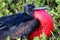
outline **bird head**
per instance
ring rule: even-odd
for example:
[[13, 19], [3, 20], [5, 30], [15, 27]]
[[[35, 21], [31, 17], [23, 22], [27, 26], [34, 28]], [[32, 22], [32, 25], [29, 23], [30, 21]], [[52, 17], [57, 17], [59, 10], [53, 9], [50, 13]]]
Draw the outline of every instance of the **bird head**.
[[33, 14], [34, 10], [32, 10], [36, 7], [35, 6], [34, 4], [25, 4], [24, 9], [24, 13], [29, 14], [27, 15], [33, 16]]
[[32, 4], [25, 4], [24, 7], [24, 13], [29, 14], [27, 15], [33, 16], [34, 15], [34, 11], [39, 10], [51, 9], [47, 6], [43, 7], [40, 7], [38, 8], [34, 6], [36, 5]]

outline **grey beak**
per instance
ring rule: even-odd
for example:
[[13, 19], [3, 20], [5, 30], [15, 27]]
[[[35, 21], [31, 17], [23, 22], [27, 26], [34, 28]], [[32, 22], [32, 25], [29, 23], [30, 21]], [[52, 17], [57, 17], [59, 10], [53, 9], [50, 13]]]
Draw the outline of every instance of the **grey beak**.
[[36, 8], [38, 7], [33, 8], [33, 10], [50, 10], [50, 7], [48, 6], [44, 6], [46, 7], [42, 7]]

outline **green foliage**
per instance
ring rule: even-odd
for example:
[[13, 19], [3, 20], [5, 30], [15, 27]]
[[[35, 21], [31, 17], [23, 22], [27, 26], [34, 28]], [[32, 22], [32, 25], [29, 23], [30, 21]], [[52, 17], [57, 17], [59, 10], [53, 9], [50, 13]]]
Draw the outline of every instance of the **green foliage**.
[[[60, 40], [60, 0], [0, 0], [0, 17], [8, 15], [11, 15], [15, 13], [24, 11], [23, 9], [25, 8], [23, 8], [24, 4], [28, 4], [26, 3], [33, 4], [31, 3], [35, 4], [36, 8], [37, 7], [47, 6], [45, 5], [50, 6], [51, 9], [49, 10], [47, 10], [51, 15], [53, 19], [54, 23], [54, 28], [55, 26], [54, 31], [49, 39], [50, 40]], [[36, 38], [35, 36], [34, 40], [38, 40], [37, 39], [39, 40], [39, 37]], [[16, 11], [17, 11], [18, 12], [16, 12]], [[58, 36], [57, 37], [57, 35], [58, 35]], [[18, 38], [18, 40], [19, 40], [19, 39]]]
[[34, 37], [34, 39], [32, 40], [40, 40], [40, 38], [38, 37]]
[[43, 33], [39, 36], [41, 37], [35, 36], [33, 40], [47, 40], [47, 38], [45, 34]]
[[10, 39], [9, 35], [6, 40], [10, 40]]

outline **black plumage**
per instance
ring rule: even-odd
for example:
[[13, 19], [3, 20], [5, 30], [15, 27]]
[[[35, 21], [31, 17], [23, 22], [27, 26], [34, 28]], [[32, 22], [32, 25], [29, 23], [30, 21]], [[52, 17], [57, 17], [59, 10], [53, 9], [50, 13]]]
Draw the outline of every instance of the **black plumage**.
[[[6, 39], [8, 36], [12, 39], [16, 39], [18, 37], [19, 38], [23, 38], [23, 36], [27, 36], [33, 32], [34, 30], [40, 26], [40, 24], [39, 20], [28, 14], [30, 13], [27, 12], [23, 12], [25, 13], [20, 13], [8, 16], [1, 17], [0, 20], [0, 40], [6, 40]], [[29, 3], [29, 5], [30, 5], [30, 4]], [[27, 11], [27, 10], [26, 9], [26, 11]]]
[[0, 18], [1, 20], [0, 21], [2, 22], [0, 24], [3, 24], [1, 25], [0, 26], [0, 40], [4, 40], [9, 36], [13, 39], [17, 38], [15, 37], [20, 37], [27, 36], [31, 33], [37, 28], [38, 28], [39, 24], [39, 21], [36, 19], [26, 14], [22, 13], [18, 14], [16, 14], [12, 16], [13, 15], [9, 16], [5, 16], [7, 17], [3, 20], [2, 19], [5, 17]]

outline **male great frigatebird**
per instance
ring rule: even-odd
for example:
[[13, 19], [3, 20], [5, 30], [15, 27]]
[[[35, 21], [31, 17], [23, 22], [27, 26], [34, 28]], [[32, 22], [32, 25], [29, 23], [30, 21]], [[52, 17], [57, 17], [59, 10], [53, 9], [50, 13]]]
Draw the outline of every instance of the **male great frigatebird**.
[[32, 10], [35, 6], [31, 4], [27, 4], [29, 5], [25, 5], [24, 7], [24, 9], [25, 7], [24, 12], [12, 15], [6, 16], [1, 17], [0, 20], [0, 40], [7, 40], [5, 39], [9, 36], [11, 39], [22, 38], [25, 36], [27, 36], [32, 33], [35, 29], [39, 27], [40, 23], [39, 20], [34, 18], [33, 15], [33, 10]]
[[[51, 16], [45, 11], [46, 7], [41, 8], [37, 8], [32, 4], [28, 4], [23, 7], [25, 8], [23, 13], [13, 14], [15, 15], [5, 16], [0, 18], [0, 40], [6, 40], [6, 39], [8, 36], [12, 39], [21, 38], [25, 37], [23, 36], [28, 36], [30, 40], [33, 40], [34, 36], [40, 36], [40, 34], [45, 33], [48, 38], [51, 34], [51, 30], [52, 31], [54, 27], [53, 26], [53, 22]], [[21, 39], [21, 40], [22, 40], [23, 39]]]

